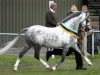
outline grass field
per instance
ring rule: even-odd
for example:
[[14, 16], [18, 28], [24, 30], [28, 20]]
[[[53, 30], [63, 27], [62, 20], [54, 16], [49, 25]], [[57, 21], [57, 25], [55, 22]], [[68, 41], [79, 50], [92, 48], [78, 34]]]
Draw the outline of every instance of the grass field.
[[[56, 71], [54, 71], [46, 69], [45, 68], [40, 62], [33, 58], [33, 56], [29, 55], [31, 56], [26, 56], [22, 59], [18, 69], [19, 70], [15, 72], [11, 69], [13, 69], [13, 66], [16, 60], [17, 56], [18, 55], [1, 55], [0, 58], [0, 75], [100, 75], [100, 54], [96, 55], [94, 56], [96, 57], [89, 57], [92, 62], [93, 62], [93, 66], [91, 67], [87, 65], [85, 61], [84, 62], [85, 67], [87, 67], [87, 70], [75, 70], [75, 64], [76, 66], [74, 56], [72, 55], [68, 57], [66, 57], [66, 60], [58, 67]], [[58, 60], [59, 56], [56, 56], [56, 59], [52, 59], [48, 62], [50, 66], [54, 65], [54, 63]]]

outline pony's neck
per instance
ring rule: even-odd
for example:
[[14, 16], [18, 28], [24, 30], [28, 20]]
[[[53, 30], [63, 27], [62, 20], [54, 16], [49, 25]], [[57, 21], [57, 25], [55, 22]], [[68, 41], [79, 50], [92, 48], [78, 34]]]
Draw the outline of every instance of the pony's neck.
[[72, 20], [69, 22], [61, 23], [61, 25], [63, 28], [76, 34], [78, 33], [79, 23], [77, 21], [73, 20], [72, 22]]
[[65, 27], [65, 29], [77, 34], [78, 32], [79, 24], [82, 20], [82, 13], [80, 12], [76, 13], [74, 13], [70, 15], [63, 20], [62, 19], [61, 25], [64, 29]]

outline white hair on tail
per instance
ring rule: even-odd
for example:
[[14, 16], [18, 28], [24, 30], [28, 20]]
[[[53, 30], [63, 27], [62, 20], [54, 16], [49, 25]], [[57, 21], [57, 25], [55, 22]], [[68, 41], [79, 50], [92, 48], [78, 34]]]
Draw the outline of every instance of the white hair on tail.
[[28, 28], [24, 28], [24, 29], [19, 32], [19, 33], [12, 41], [8, 42], [6, 46], [0, 50], [0, 55], [4, 54], [4, 53], [10, 49], [17, 41], [19, 38], [21, 34], [22, 33], [23, 33], [28, 30]]
[[19, 34], [18, 36], [17, 36], [11, 41], [2, 49], [0, 51], [0, 55], [4, 54], [6, 52], [16, 43], [20, 36]]

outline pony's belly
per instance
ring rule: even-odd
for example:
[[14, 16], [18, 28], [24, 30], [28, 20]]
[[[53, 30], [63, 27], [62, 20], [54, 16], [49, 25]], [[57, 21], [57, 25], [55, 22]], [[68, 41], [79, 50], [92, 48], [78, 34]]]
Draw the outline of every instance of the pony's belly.
[[63, 43], [62, 45], [62, 39], [58, 38], [60, 37], [56, 37], [52, 36], [54, 37], [48, 36], [37, 36], [34, 42], [39, 45], [52, 48], [57, 48], [62, 47]]
[[54, 42], [48, 41], [48, 43], [44, 44], [46, 47], [53, 48], [59, 48], [63, 47], [63, 43], [60, 41]]

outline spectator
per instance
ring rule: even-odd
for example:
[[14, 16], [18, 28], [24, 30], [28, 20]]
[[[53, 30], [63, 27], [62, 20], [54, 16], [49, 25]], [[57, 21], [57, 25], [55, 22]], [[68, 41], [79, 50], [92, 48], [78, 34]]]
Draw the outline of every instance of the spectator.
[[[85, 5], [82, 6], [82, 12], [85, 12], [86, 13], [86, 16], [88, 19], [85, 20], [82, 24], [83, 27], [80, 28], [81, 33], [78, 34], [81, 36], [81, 39], [79, 41], [82, 46], [82, 50], [85, 55], [91, 55], [87, 52], [87, 35], [89, 36], [90, 33], [88, 32], [90, 30], [90, 16], [89, 15], [88, 9], [87, 6]], [[84, 31], [84, 30], [86, 30]], [[84, 26], [85, 26], [85, 27]], [[92, 29], [92, 28], [91, 28]], [[85, 32], [86, 31], [86, 32]], [[88, 33], [88, 34], [87, 34]]]
[[[92, 34], [91, 36], [92, 33], [91, 32], [87, 32], [87, 52], [86, 50], [87, 54], [88, 55], [92, 54]], [[88, 7], [85, 5], [82, 6], [82, 11], [86, 13], [86, 16], [88, 16], [88, 18], [84, 24], [86, 24], [86, 26], [90, 26], [92, 24], [89, 14]], [[97, 46], [95, 46], [94, 49], [94, 54], [97, 54], [98, 52]], [[85, 30], [87, 31], [90, 30], [86, 28]], [[91, 27], [91, 29], [92, 29], [92, 28]], [[88, 54], [88, 52], [89, 52], [89, 53]]]

